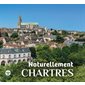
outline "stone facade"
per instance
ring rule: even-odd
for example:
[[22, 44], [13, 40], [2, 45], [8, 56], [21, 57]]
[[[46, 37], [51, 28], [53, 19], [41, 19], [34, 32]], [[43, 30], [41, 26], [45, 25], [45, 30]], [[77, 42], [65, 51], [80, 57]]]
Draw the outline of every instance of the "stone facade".
[[10, 48], [12, 49], [1, 48], [0, 51], [0, 65], [5, 65], [15, 63], [15, 64], [21, 61], [27, 61], [25, 62], [32, 60], [31, 53], [29, 49], [30, 48]]

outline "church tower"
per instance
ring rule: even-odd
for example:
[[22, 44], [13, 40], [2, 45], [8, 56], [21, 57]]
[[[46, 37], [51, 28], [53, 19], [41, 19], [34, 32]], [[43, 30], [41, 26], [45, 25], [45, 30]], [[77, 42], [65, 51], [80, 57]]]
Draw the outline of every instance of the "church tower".
[[22, 18], [23, 17], [19, 16], [18, 21], [18, 28], [21, 28]]

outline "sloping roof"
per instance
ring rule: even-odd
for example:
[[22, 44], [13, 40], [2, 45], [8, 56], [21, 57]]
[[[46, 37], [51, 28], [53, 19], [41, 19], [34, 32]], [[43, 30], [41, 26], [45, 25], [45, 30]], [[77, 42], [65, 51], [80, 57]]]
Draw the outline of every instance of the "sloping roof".
[[32, 22], [28, 23], [21, 23], [21, 25], [37, 25], [39, 24], [35, 22]]
[[25, 53], [30, 52], [29, 48], [0, 48], [0, 54], [12, 54], [21, 53]]

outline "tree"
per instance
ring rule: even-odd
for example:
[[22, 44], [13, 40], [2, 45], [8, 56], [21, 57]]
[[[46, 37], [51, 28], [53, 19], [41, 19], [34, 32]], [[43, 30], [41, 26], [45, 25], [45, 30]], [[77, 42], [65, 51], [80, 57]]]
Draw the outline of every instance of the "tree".
[[63, 47], [62, 50], [59, 62], [69, 62], [69, 58], [68, 57], [70, 53], [70, 47], [66, 46], [67, 47]]
[[50, 33], [53, 35], [59, 35], [59, 33], [55, 30], [52, 32]]
[[67, 36], [68, 34], [68, 32], [64, 30], [62, 30], [62, 34], [63, 36]]
[[60, 36], [56, 36], [56, 42], [61, 43], [63, 43], [64, 42], [64, 38]]
[[76, 67], [74, 67], [74, 76], [66, 79], [65, 81], [68, 82], [85, 82], [85, 63], [84, 65]]
[[3, 46], [3, 41], [0, 41], [0, 48], [4, 47]]
[[72, 61], [73, 62], [75, 66], [79, 66], [83, 64], [85, 64], [85, 49], [81, 49], [83, 50], [79, 50], [78, 52], [72, 53], [68, 56], [70, 61]]
[[3, 35], [4, 37], [8, 37], [8, 33], [6, 32], [4, 32]]
[[19, 33], [15, 32], [13, 33], [12, 33], [11, 37], [14, 38], [18, 38], [18, 34]]
[[34, 58], [36, 58], [37, 54], [36, 56], [36, 51], [34, 47], [31, 47], [29, 48], [31, 52], [31, 56]]
[[70, 48], [70, 52], [78, 52], [79, 50], [80, 48], [81, 50], [81, 46], [77, 44], [73, 43], [74, 44], [71, 44]]

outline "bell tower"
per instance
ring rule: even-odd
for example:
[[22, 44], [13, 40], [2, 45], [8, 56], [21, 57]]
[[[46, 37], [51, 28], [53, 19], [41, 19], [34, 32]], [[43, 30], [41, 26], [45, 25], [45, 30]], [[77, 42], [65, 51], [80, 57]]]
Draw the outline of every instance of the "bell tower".
[[18, 28], [21, 28], [22, 18], [20, 15], [18, 18]]

